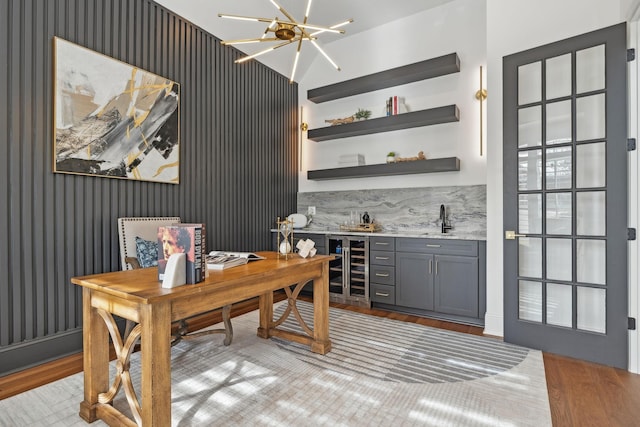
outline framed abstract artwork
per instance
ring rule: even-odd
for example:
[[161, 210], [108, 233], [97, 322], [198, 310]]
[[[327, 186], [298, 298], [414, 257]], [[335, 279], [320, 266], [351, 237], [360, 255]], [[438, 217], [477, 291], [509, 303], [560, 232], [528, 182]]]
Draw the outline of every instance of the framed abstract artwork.
[[54, 43], [54, 172], [179, 184], [180, 121], [180, 87], [177, 83], [62, 39], [55, 36]]

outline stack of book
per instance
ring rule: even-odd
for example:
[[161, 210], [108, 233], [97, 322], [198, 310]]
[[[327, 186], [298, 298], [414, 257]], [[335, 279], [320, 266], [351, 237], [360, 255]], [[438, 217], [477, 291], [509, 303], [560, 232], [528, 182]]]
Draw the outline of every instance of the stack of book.
[[205, 280], [207, 269], [207, 265], [205, 256], [206, 252], [206, 232], [204, 224], [188, 224], [181, 223], [168, 226], [158, 227], [158, 270], [159, 280], [163, 281], [167, 262], [170, 256], [175, 253], [186, 253], [186, 284], [193, 284], [201, 282]]
[[365, 163], [364, 155], [360, 154], [345, 154], [339, 156], [339, 160], [338, 163], [340, 167], [359, 166], [364, 165]]
[[404, 102], [404, 97], [392, 96], [387, 100], [386, 111], [387, 116], [400, 114], [405, 113], [407, 109]]

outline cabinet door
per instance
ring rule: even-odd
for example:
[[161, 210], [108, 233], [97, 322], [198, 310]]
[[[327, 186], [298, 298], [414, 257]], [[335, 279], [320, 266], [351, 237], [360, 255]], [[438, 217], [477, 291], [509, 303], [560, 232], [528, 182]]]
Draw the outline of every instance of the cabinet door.
[[434, 310], [433, 295], [434, 290], [433, 275], [433, 265], [434, 255], [429, 254], [411, 253], [396, 253], [396, 304], [400, 306], [430, 310]]
[[474, 257], [464, 257], [458, 256], [436, 255], [435, 258], [434, 293], [434, 310], [438, 312], [471, 317], [478, 317], [478, 259]]

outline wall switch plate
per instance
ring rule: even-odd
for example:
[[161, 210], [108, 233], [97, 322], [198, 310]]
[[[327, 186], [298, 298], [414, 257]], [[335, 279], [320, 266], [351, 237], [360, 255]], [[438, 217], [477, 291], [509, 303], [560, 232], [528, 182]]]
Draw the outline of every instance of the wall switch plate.
[[309, 206], [308, 209], [308, 215], [315, 215], [316, 213], [316, 207], [314, 206]]

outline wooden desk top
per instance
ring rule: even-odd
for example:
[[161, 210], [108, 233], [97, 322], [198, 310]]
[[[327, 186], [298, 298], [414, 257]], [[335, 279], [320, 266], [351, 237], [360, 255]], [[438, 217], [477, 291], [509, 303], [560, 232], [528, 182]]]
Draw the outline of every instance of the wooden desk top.
[[[288, 259], [278, 258], [277, 252], [258, 252], [268, 259], [252, 261], [244, 265], [218, 271], [209, 270], [209, 276], [204, 281], [197, 284], [185, 285], [168, 289], [162, 288], [161, 283], [158, 279], [157, 267], [104, 273], [71, 278], [71, 283], [87, 288], [99, 291], [112, 296], [138, 303], [149, 304], [163, 300], [172, 299], [191, 298], [199, 294], [219, 291], [250, 282], [268, 282], [270, 277], [280, 277], [291, 274], [295, 271], [294, 276], [305, 275], [309, 276], [309, 280], [319, 274], [322, 265], [335, 257], [328, 255], [319, 255], [309, 258], [302, 258], [296, 254], [290, 255]], [[292, 277], [292, 284], [296, 281], [296, 277]]]

